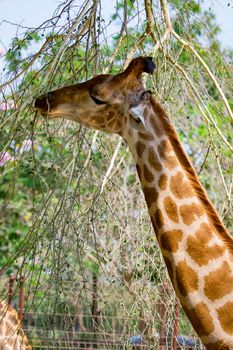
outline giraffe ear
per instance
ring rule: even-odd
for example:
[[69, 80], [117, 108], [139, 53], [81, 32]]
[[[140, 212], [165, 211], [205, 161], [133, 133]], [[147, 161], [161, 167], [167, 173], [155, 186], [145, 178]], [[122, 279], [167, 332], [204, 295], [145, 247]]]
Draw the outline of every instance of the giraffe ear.
[[142, 132], [146, 132], [147, 130], [147, 128], [143, 113], [143, 108], [140, 103], [139, 105], [134, 107], [130, 108], [129, 113], [131, 127], [132, 127]]

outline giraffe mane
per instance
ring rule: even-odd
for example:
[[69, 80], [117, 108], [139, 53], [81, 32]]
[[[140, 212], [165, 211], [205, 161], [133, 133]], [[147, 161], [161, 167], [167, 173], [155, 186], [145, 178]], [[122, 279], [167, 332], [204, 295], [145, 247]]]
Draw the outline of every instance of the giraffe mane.
[[172, 124], [170, 119], [164, 110], [158, 102], [151, 96], [151, 104], [155, 113], [159, 118], [162, 125], [168, 136], [172, 146], [180, 163], [192, 185], [193, 188], [199, 199], [206, 211], [213, 225], [217, 230], [221, 234], [224, 241], [233, 255], [233, 240], [232, 238], [225, 228], [220, 218], [210, 202], [204, 189], [198, 178], [197, 174], [185, 152], [183, 147]]

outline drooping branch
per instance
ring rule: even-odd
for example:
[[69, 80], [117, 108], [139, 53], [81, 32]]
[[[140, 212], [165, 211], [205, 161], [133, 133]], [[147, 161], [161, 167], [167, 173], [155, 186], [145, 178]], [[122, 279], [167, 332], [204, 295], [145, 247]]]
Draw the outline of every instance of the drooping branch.
[[233, 122], [233, 113], [226, 97], [217, 80], [209, 67], [204, 60], [192, 45], [184, 39], [176, 32], [172, 26], [168, 8], [167, 0], [160, 0], [161, 8], [163, 13], [166, 29], [168, 31], [188, 50], [193, 53], [193, 54], [204, 68], [206, 71], [208, 76], [210, 77], [214, 84], [222, 99], [228, 113]]

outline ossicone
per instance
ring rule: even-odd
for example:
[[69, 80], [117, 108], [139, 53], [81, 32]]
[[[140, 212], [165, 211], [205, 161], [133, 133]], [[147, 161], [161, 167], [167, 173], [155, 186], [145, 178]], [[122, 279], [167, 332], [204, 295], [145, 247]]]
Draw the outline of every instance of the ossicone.
[[154, 72], [155, 68], [155, 64], [152, 57], [138, 57], [132, 60], [127, 68], [124, 73], [128, 75], [134, 75], [138, 77], [140, 77], [141, 74], [145, 72], [146, 73], [151, 74]]

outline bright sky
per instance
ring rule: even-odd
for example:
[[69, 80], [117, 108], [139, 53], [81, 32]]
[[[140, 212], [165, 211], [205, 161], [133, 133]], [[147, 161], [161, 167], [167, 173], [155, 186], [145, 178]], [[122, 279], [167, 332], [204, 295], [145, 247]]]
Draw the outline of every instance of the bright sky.
[[222, 32], [219, 36], [221, 40], [223, 47], [233, 48], [233, 0], [199, 0], [204, 6], [206, 8], [211, 7], [213, 10], [216, 16], [217, 22], [220, 27], [222, 31]]
[[[35, 27], [37, 26], [47, 19], [51, 17], [56, 7], [63, 1], [55, 0], [0, 0], [0, 49], [5, 49], [7, 48], [12, 37], [16, 35], [17, 31], [17, 27], [7, 23], [2, 23], [3, 19], [11, 22], [16, 23], [30, 27], [30, 26]], [[206, 8], [210, 5], [216, 14], [218, 23], [222, 29], [222, 32], [220, 36], [223, 46], [228, 47], [233, 47], [233, 0], [199, 0]], [[110, 13], [112, 9], [112, 4], [116, 3], [111, 0], [105, 0], [102, 2], [106, 13]]]

